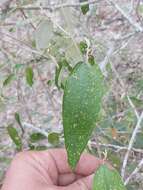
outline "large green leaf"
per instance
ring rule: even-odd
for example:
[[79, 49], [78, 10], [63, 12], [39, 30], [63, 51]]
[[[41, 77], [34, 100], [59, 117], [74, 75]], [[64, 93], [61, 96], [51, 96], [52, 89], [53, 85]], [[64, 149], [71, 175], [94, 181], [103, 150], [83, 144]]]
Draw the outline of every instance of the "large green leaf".
[[106, 165], [102, 165], [96, 172], [94, 178], [93, 186], [93, 190], [126, 190], [126, 187], [125, 187], [121, 178], [119, 174], [115, 169], [111, 169], [107, 166]]
[[96, 125], [96, 123], [100, 109], [103, 95], [104, 95], [104, 90], [105, 88], [102, 74], [98, 66], [98, 65], [91, 66], [90, 64], [79, 63], [74, 68], [72, 73], [67, 80], [65, 87], [63, 101], [63, 121], [64, 129], [65, 143], [68, 155], [68, 160], [71, 167], [74, 169], [79, 159], [81, 154], [85, 148], [93, 130]]

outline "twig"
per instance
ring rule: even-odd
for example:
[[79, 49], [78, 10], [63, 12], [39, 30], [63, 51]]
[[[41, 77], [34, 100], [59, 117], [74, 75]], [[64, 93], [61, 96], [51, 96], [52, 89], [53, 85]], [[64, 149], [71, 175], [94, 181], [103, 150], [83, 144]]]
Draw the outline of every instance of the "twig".
[[[25, 19], [29, 19], [28, 18], [23, 9], [20, 9], [20, 10], [22, 14]], [[36, 29], [36, 28], [32, 22], [30, 22], [30, 24], [35, 31]]]
[[123, 165], [121, 171], [122, 178], [124, 179], [126, 167], [128, 161], [129, 155], [134, 143], [137, 133], [141, 126], [141, 123], [143, 119], [143, 111], [138, 119], [136, 126], [132, 134], [132, 136], [130, 140], [128, 148], [123, 161]]
[[134, 9], [134, 0], [131, 0], [130, 7], [131, 5], [130, 12], [129, 10], [130, 14]]
[[106, 55], [104, 59], [100, 64], [101, 65], [99, 65], [101, 70], [106, 77], [107, 75], [106, 66], [109, 62], [109, 58], [112, 54], [114, 50], [114, 47], [111, 43], [110, 49], [108, 50]]
[[137, 32], [143, 32], [143, 29], [137, 22], [133, 21], [133, 19], [125, 12], [124, 11], [115, 1], [111, 0], [106, 0], [107, 2], [113, 5], [116, 9], [116, 10], [122, 14], [124, 18], [126, 18], [131, 25], [135, 27], [133, 28], [135, 28]]
[[39, 128], [38, 128], [31, 124], [26, 122], [23, 122], [22, 124], [24, 128], [28, 128], [38, 132], [44, 135], [44, 136], [48, 137], [48, 133], [45, 131]]
[[[143, 119], [143, 111], [139, 117], [139, 115], [132, 101], [128, 95], [127, 96], [127, 92], [124, 93], [126, 94], [130, 105], [133, 109], [137, 118], [137, 120], [138, 120], [135, 128], [132, 134], [132, 136], [129, 143], [126, 154], [125, 155], [122, 168], [121, 171], [122, 178], [124, 179], [126, 167], [128, 160], [130, 152], [133, 148], [133, 145], [137, 134], [141, 126], [142, 125], [140, 125]], [[125, 89], [124, 83], [123, 82], [115, 68], [113, 64], [111, 63], [113, 62], [110, 62], [112, 70], [113, 70], [116, 75], [116, 76], [118, 79], [122, 88]]]
[[[42, 7], [42, 9], [46, 10], [55, 11], [57, 9], [59, 9], [67, 7], [79, 7], [87, 4], [87, 3], [88, 2], [83, 2], [79, 3], [67, 3], [59, 4], [48, 6], [46, 6]], [[34, 7], [30, 6], [20, 6], [18, 7], [13, 7], [10, 9], [15, 9], [19, 10], [17, 9], [30, 10], [40, 10], [41, 8], [40, 6], [32, 6]], [[91, 0], [90, 2], [89, 0], [88, 4], [94, 4], [95, 3], [100, 1], [96, 0]]]
[[124, 185], [125, 184], [126, 186], [132, 178], [138, 173], [143, 166], [143, 158], [139, 163], [137, 167], [135, 169], [125, 181]]
[[138, 120], [139, 118], [139, 113], [137, 111], [135, 106], [129, 96], [127, 94], [127, 98], [130, 105], [134, 111], [134, 112], [136, 116]]
[[[106, 144], [98, 143], [99, 146], [107, 148], [112, 148], [117, 150], [117, 152], [123, 151], [128, 149], [129, 148], [125, 146], [121, 146], [112, 144]], [[133, 148], [133, 146], [131, 150], [138, 153], [143, 153], [143, 150], [141, 149]], [[95, 142], [90, 142], [91, 147], [93, 147], [97, 146], [97, 143]]]
[[[31, 46], [31, 45], [24, 41], [18, 39], [12, 36], [11, 35], [0, 31], [0, 34], [5, 35], [13, 40], [13, 41], [18, 42], [19, 45], [19, 43], [25, 46], [26, 47], [28, 47], [28, 49], [25, 48], [23, 49], [29, 52], [30, 50], [32, 54], [33, 53], [39, 55], [44, 58], [49, 60], [49, 56], [48, 58], [47, 56], [43, 54], [43, 52], [38, 51]], [[2, 37], [0, 40], [3, 40]], [[22, 45], [21, 47], [23, 48]]]
[[[47, 100], [49, 104], [50, 104], [53, 109], [53, 111], [55, 115], [57, 121], [58, 116], [57, 115], [57, 114], [55, 105], [50, 92], [48, 88], [44, 82], [43, 82], [41, 74], [39, 69], [38, 68], [37, 66], [36, 69], [40, 80], [44, 88], [45, 92], [47, 96]], [[58, 65], [58, 64], [55, 58], [50, 54], [49, 55], [49, 56], [53, 62], [54, 63], [56, 64], [54, 65]], [[30, 24], [35, 31], [36, 29], [36, 28], [32, 22], [30, 22]], [[25, 13], [22, 9], [22, 13], [23, 13], [25, 18], [29, 18], [25, 15]]]
[[115, 39], [115, 40], [119, 41], [123, 41], [128, 39], [134, 36], [140, 32], [135, 31], [133, 32], [132, 32], [126, 35]]

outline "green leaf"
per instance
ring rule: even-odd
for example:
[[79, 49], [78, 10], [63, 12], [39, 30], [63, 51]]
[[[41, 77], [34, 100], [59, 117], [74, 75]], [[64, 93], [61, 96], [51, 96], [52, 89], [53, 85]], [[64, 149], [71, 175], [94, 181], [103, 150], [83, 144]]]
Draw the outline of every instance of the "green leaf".
[[15, 67], [14, 68], [18, 70], [19, 69], [23, 67], [25, 65], [23, 64], [15, 64]]
[[11, 125], [10, 124], [7, 128], [8, 133], [14, 143], [19, 151], [22, 150], [22, 142], [20, 137], [16, 129]]
[[[70, 65], [66, 60], [67, 59], [64, 59], [59, 62], [57, 68], [56, 66], [55, 75], [55, 83], [58, 89], [63, 88], [61, 87], [62, 83], [62, 81], [60, 81], [60, 76], [63, 68], [66, 67], [68, 70], [69, 71], [71, 72], [72, 71], [72, 67]], [[59, 84], [60, 82], [61, 84]]]
[[26, 70], [26, 80], [30, 87], [31, 86], [33, 85], [33, 79], [34, 75], [32, 67], [27, 67]]
[[52, 84], [52, 80], [48, 80], [47, 83], [47, 85], [51, 86]]
[[82, 13], [85, 15], [89, 10], [89, 7], [88, 0], [80, 0], [80, 2], [87, 2], [87, 4], [81, 6]]
[[30, 135], [30, 141], [33, 143], [38, 141], [43, 140], [47, 138], [46, 136], [40, 133], [34, 133]]
[[88, 62], [92, 65], [96, 64], [95, 63], [95, 60], [93, 55], [89, 55], [88, 60]]
[[86, 43], [87, 42], [81, 41], [79, 45], [80, 50], [82, 54], [86, 54], [87, 50], [87, 46], [88, 47]]
[[63, 101], [63, 121], [64, 129], [65, 143], [68, 155], [68, 160], [71, 168], [75, 168], [76, 165], [79, 159], [81, 154], [85, 148], [94, 128], [96, 124], [100, 110], [103, 94], [104, 96], [105, 87], [104, 83], [103, 76], [97, 64], [93, 66], [89, 64], [79, 63], [74, 68], [72, 73], [67, 80], [65, 87]]
[[56, 66], [55, 75], [55, 85], [56, 85], [58, 89], [60, 89], [59, 80], [60, 74], [62, 70], [62, 64], [59, 64], [59, 66]]
[[15, 119], [20, 126], [22, 126], [19, 113], [16, 112], [15, 115]]
[[45, 20], [41, 22], [35, 33], [35, 40], [37, 49], [47, 49], [49, 47], [51, 39], [52, 39], [54, 35], [54, 31], [53, 24], [50, 20]]
[[9, 74], [5, 80], [4, 79], [3, 86], [7, 86], [12, 80], [14, 76], [14, 74], [10, 74], [10, 76]]
[[52, 132], [54, 133], [50, 133], [48, 136], [48, 142], [54, 145], [60, 144], [59, 143], [59, 133]]
[[125, 187], [121, 178], [119, 174], [115, 169], [111, 169], [107, 166], [105, 165], [100, 166], [99, 168], [96, 172], [94, 178], [93, 186], [93, 190], [126, 190], [126, 187]]

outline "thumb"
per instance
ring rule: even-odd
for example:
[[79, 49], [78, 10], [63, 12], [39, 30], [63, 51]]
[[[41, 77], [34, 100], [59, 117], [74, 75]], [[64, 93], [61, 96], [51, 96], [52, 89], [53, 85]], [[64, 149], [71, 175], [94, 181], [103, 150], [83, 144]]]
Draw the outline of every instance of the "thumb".
[[91, 175], [78, 180], [72, 184], [66, 187], [65, 190], [91, 190], [92, 188], [94, 174]]

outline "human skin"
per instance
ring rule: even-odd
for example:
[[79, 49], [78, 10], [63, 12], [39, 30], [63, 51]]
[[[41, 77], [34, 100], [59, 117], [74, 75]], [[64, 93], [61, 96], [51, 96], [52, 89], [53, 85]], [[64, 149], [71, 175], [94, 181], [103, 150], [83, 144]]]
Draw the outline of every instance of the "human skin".
[[47, 151], [36, 152], [38, 151], [31, 151], [18, 153], [12, 162], [8, 170], [1, 190], [92, 190], [92, 182], [94, 173], [102, 162], [102, 161], [89, 154], [84, 153], [81, 158], [74, 172], [70, 168], [67, 161], [67, 155], [65, 149], [51, 149]]

